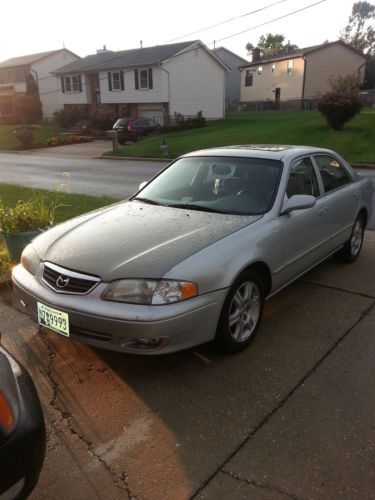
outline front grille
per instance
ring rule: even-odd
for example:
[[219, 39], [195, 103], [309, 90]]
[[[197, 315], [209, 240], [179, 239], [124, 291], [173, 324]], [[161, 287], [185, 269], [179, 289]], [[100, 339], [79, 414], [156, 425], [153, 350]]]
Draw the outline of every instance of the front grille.
[[45, 262], [43, 266], [42, 278], [45, 284], [46, 284], [55, 291], [59, 293], [74, 294], [79, 294], [81, 295], [89, 293], [100, 281], [99, 277], [84, 274], [69, 270], [48, 262]]

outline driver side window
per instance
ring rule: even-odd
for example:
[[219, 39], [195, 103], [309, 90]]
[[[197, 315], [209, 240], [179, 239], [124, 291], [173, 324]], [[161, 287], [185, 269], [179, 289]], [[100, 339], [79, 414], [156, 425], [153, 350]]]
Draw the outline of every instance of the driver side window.
[[317, 180], [312, 162], [310, 158], [306, 157], [298, 160], [292, 165], [286, 191], [288, 198], [294, 195], [311, 195], [315, 197], [319, 197], [319, 189]]

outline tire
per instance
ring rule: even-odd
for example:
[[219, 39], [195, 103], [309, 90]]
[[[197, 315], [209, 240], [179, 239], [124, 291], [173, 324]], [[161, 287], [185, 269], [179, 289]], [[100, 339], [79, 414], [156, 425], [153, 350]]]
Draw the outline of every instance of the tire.
[[353, 226], [351, 236], [349, 240], [345, 243], [344, 247], [334, 254], [335, 259], [339, 262], [346, 263], [351, 263], [355, 262], [358, 258], [360, 254], [363, 242], [365, 225], [365, 220], [363, 215], [359, 214], [356, 219]]
[[264, 305], [264, 288], [262, 280], [255, 271], [249, 270], [243, 272], [235, 281], [229, 291], [224, 303], [214, 341], [221, 351], [228, 353], [233, 353], [241, 351], [249, 345], [254, 338], [259, 328], [261, 322]]

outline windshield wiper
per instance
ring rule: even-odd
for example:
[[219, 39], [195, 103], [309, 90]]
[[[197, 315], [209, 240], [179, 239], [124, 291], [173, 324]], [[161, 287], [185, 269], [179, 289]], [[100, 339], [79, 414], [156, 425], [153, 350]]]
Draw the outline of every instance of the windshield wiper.
[[193, 210], [209, 212], [216, 213], [227, 213], [222, 211], [208, 207], [200, 205], [190, 204], [170, 204], [172, 205], [167, 205], [173, 208], [179, 208]]
[[132, 198], [131, 202], [132, 201], [138, 201], [153, 205], [164, 206], [168, 206], [168, 205], [158, 202], [154, 200], [142, 197], [135, 197], [137, 198]]

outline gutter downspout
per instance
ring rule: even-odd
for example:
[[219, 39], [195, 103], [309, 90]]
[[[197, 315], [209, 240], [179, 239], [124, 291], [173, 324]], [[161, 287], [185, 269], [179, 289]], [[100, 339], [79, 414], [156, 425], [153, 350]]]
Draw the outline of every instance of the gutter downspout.
[[302, 94], [301, 109], [303, 110], [305, 95], [305, 90], [306, 74], [307, 60], [306, 60], [304, 55], [302, 55], [302, 58], [304, 62], [304, 68], [303, 79], [302, 90]]
[[[159, 67], [164, 71], [167, 73], [168, 81], [168, 121], [169, 123], [169, 118], [171, 115], [170, 102], [171, 104], [170, 86], [170, 72], [167, 70], [165, 68], [162, 63], [159, 63]], [[169, 124], [168, 122], [167, 126]]]

